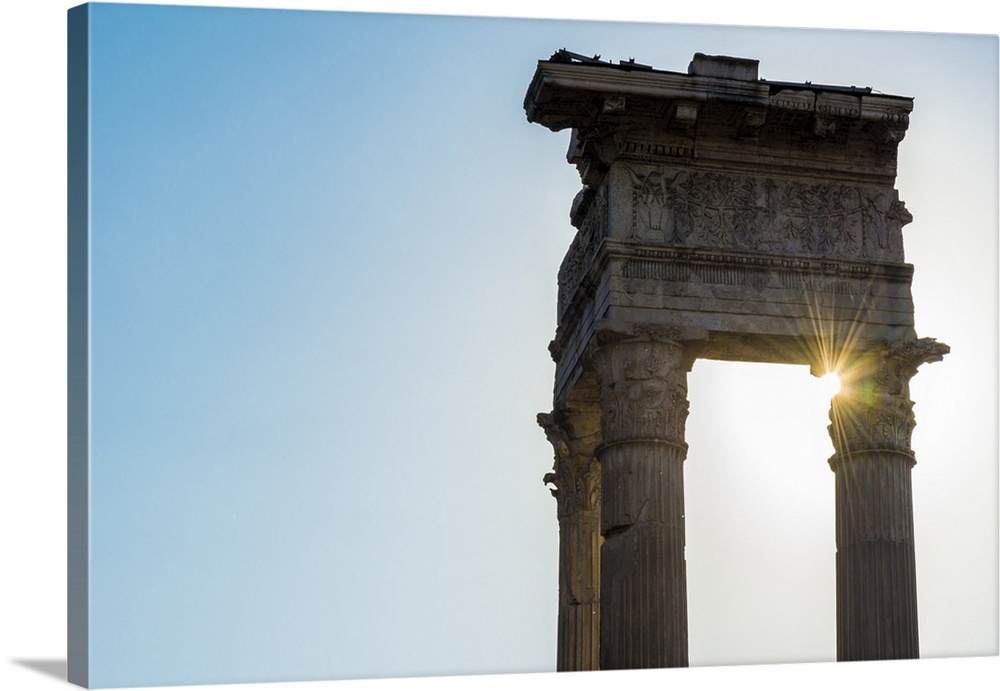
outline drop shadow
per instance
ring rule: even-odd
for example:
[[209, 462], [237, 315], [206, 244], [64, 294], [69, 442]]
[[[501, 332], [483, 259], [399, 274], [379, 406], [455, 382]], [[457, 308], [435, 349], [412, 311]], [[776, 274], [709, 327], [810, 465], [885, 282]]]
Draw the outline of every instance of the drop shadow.
[[40, 673], [57, 679], [61, 681], [66, 681], [67, 663], [67, 659], [11, 659], [12, 662]]

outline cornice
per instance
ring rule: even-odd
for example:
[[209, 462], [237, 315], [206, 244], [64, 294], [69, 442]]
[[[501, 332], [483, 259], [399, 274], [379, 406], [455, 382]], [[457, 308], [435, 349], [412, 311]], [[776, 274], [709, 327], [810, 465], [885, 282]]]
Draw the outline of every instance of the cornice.
[[[561, 52], [549, 60], [540, 60], [523, 102], [528, 120], [556, 131], [571, 127], [581, 132], [582, 139], [605, 138], [619, 132], [652, 127], [691, 137], [747, 140], [762, 137], [777, 144], [793, 134], [800, 145], [809, 139], [842, 147], [849, 138], [852, 149], [892, 150], [904, 137], [914, 100], [910, 97], [878, 93], [869, 88], [747, 79], [747, 70], [733, 72], [742, 78], [655, 70], [627, 63], [616, 65], [591, 59], [582, 62], [559, 58]], [[737, 59], [719, 57], [720, 74], [725, 74], [725, 62]]]

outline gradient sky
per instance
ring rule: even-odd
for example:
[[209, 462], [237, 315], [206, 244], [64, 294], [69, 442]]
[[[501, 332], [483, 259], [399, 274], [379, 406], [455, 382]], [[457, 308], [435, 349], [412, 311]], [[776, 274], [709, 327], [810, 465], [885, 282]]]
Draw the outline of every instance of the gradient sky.
[[[910, 387], [916, 406], [914, 494], [922, 656], [997, 654], [997, 38], [983, 37], [97, 4], [91, 9], [92, 185], [92, 355], [91, 674], [97, 686], [541, 671], [554, 670], [557, 571], [555, 503], [541, 483], [553, 453], [533, 417], [551, 408], [552, 364], [546, 348], [555, 328], [556, 271], [572, 236], [567, 213], [580, 181], [564, 158], [569, 136], [526, 123], [521, 103], [537, 62], [559, 48], [683, 72], [695, 52], [757, 58], [764, 79], [864, 86], [916, 98], [910, 128], [900, 147], [898, 188], [915, 220], [904, 231], [907, 261], [913, 263], [917, 332], [953, 346], [944, 362], [923, 366]], [[833, 491], [825, 393], [806, 368], [699, 361], [691, 372], [686, 473], [691, 665], [835, 659]]]

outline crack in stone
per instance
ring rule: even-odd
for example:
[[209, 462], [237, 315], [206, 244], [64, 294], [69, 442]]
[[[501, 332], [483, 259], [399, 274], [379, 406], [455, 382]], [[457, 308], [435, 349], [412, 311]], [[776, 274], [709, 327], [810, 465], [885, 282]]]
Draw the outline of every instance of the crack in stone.
[[649, 504], [649, 498], [642, 503], [638, 511], [635, 519], [628, 523], [616, 525], [608, 529], [604, 534], [605, 541], [628, 532], [643, 521]]

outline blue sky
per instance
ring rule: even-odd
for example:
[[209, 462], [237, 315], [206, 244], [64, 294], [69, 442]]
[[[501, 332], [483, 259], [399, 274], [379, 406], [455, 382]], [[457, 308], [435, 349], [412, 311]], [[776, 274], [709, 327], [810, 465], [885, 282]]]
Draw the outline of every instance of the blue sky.
[[[995, 38], [681, 26], [96, 5], [92, 17], [92, 673], [98, 686], [550, 670], [555, 666], [556, 507], [541, 483], [552, 453], [533, 416], [551, 407], [552, 364], [545, 347], [555, 328], [555, 271], [572, 236], [567, 210], [580, 182], [564, 158], [568, 137], [527, 123], [520, 105], [536, 62], [561, 47], [683, 72], [695, 51], [755, 57], [765, 79], [866, 86], [916, 98], [909, 133], [901, 145], [898, 189], [916, 220], [903, 231], [914, 278], [917, 331], [952, 344], [952, 355], [915, 377], [914, 481], [922, 652], [928, 656], [996, 653], [996, 201], [997, 43]], [[692, 664], [833, 660], [833, 482], [824, 396], [804, 368], [699, 362], [690, 375], [689, 459], [686, 466]]]

